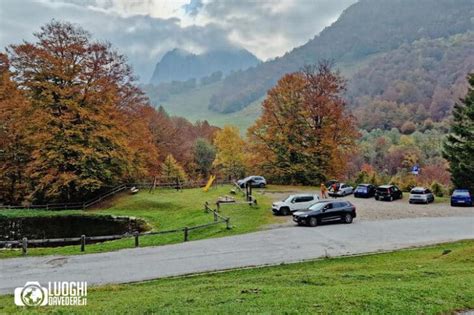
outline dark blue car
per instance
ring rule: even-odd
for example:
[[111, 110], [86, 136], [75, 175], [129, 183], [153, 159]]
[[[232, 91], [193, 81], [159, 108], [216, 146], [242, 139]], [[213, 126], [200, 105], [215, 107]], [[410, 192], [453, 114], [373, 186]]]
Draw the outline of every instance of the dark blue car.
[[369, 184], [359, 184], [356, 188], [354, 192], [354, 197], [359, 198], [369, 198], [374, 197], [376, 189], [377, 188], [373, 185]]
[[451, 197], [451, 206], [472, 206], [473, 204], [473, 199], [470, 193], [467, 189], [455, 189]]

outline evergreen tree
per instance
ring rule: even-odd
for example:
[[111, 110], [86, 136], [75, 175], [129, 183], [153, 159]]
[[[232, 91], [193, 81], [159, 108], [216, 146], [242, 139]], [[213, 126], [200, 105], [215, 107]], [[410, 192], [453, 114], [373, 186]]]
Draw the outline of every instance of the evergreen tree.
[[462, 102], [455, 105], [453, 112], [453, 122], [451, 128], [451, 132], [448, 136], [444, 144], [444, 150], [443, 155], [450, 163], [450, 170], [453, 184], [457, 188], [467, 188], [474, 194], [474, 73], [468, 77], [470, 86], [466, 97], [460, 101]]
[[206, 140], [207, 139], [199, 138], [196, 141], [193, 152], [194, 154], [194, 161], [196, 165], [196, 169], [202, 176], [207, 177], [211, 171], [212, 165], [216, 155], [216, 151], [213, 145]]

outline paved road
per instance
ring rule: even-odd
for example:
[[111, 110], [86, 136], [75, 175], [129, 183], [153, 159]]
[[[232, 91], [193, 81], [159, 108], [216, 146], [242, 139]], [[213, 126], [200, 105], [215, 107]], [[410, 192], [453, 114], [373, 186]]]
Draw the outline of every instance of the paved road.
[[316, 228], [290, 227], [270, 230], [236, 236], [195, 241], [173, 245], [122, 250], [107, 253], [71, 256], [53, 256], [0, 259], [0, 294], [12, 293], [15, 287], [24, 285], [26, 281], [38, 281], [44, 285], [49, 281], [88, 281], [89, 285], [96, 285], [110, 283], [123, 283], [172, 276], [242, 267], [298, 261], [326, 256], [336, 256], [388, 250], [465, 239], [474, 239], [474, 217], [450, 217], [448, 218], [424, 218], [378, 221], [355, 221], [352, 225], [334, 224], [320, 226]]

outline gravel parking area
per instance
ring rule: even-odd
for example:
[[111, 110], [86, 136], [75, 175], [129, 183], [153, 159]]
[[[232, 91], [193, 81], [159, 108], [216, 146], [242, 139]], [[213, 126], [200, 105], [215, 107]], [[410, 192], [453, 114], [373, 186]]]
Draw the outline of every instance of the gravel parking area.
[[[377, 201], [373, 198], [368, 199], [360, 198], [356, 198], [352, 195], [341, 198], [349, 201], [355, 205], [357, 209], [357, 219], [367, 221], [384, 220], [410, 218], [429, 217], [459, 217], [474, 216], [474, 207], [451, 207], [448, 201], [437, 201], [428, 205], [420, 204], [408, 204], [408, 195], [406, 192], [403, 199], [390, 202], [386, 201]], [[303, 189], [299, 191], [262, 191], [266, 196], [270, 196], [272, 200], [276, 201], [284, 199], [287, 195], [298, 193], [308, 193], [308, 190]], [[288, 223], [280, 224], [274, 227], [293, 225], [290, 217], [288, 217]], [[319, 194], [320, 191], [315, 192]]]

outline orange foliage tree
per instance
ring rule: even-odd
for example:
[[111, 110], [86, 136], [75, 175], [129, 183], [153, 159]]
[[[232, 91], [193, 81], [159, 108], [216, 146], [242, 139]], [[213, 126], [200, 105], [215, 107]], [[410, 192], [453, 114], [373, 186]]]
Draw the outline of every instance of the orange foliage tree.
[[91, 41], [89, 34], [80, 27], [67, 23], [52, 21], [35, 34], [37, 42], [11, 46], [9, 52], [13, 72], [12, 76], [31, 104], [30, 110], [31, 120], [28, 127], [27, 136], [31, 144], [31, 160], [28, 164], [27, 171], [32, 187], [31, 198], [36, 201], [52, 200], [71, 201], [80, 199], [123, 180], [145, 176], [157, 166], [157, 149], [153, 144], [152, 135], [147, 127], [138, 123], [147, 105], [146, 100], [135, 86], [130, 67], [126, 63], [124, 57], [111, 49], [110, 44]]
[[353, 117], [345, 112], [345, 103], [341, 96], [345, 88], [345, 81], [337, 72], [333, 72], [328, 62], [321, 62], [318, 67], [307, 67], [302, 71], [285, 75], [281, 78], [276, 86], [269, 91], [267, 97], [263, 103], [263, 114], [248, 131], [248, 136], [252, 145], [253, 161], [262, 172], [277, 181], [291, 183], [313, 184], [321, 182], [331, 177], [337, 177], [344, 173], [348, 155], [353, 151], [358, 133], [355, 126]]
[[30, 145], [26, 136], [25, 129], [31, 116], [28, 110], [28, 102], [11, 79], [10, 77], [8, 57], [4, 54], [0, 54], [0, 202], [11, 203], [19, 203], [27, 193], [28, 183], [26, 172], [26, 167], [27, 163], [30, 159]]

